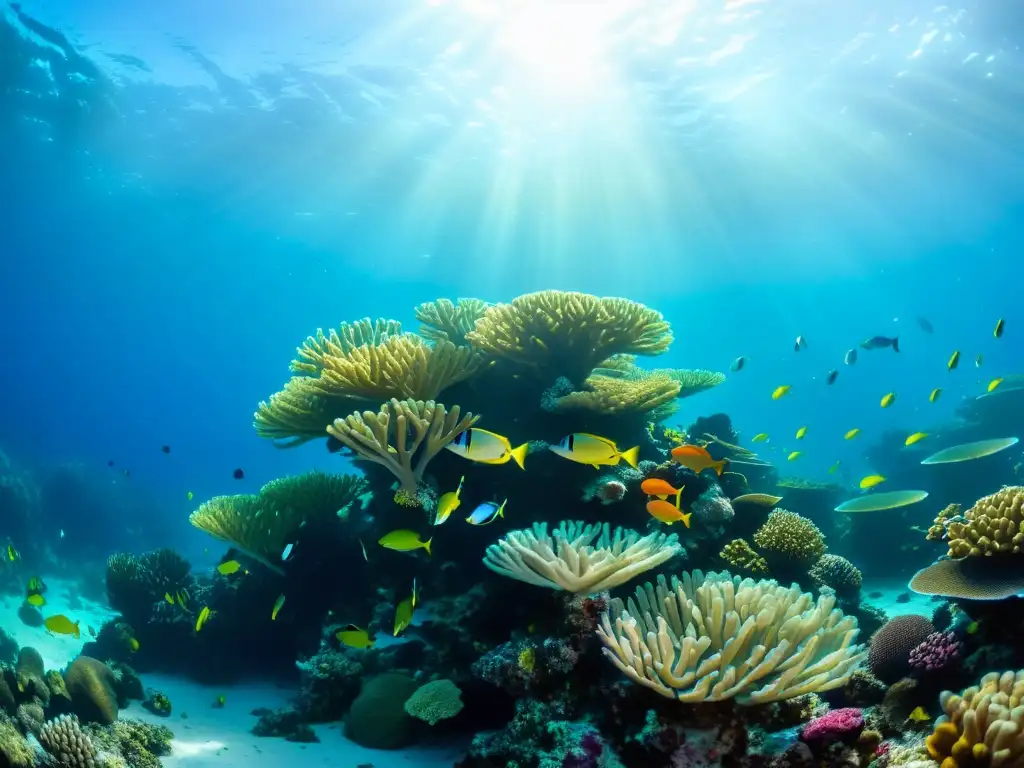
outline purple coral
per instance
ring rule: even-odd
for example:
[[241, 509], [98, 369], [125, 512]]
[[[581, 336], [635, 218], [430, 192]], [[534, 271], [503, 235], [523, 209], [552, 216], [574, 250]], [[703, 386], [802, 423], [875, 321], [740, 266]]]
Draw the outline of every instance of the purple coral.
[[837, 741], [848, 741], [857, 737], [865, 725], [862, 710], [855, 708], [839, 708], [831, 711], [810, 721], [801, 731], [801, 739], [805, 742], [813, 742], [821, 744], [831, 743]]
[[943, 669], [961, 655], [962, 643], [951, 630], [945, 632], [934, 632], [930, 634], [909, 653], [909, 665], [915, 669], [925, 671], [934, 671]]

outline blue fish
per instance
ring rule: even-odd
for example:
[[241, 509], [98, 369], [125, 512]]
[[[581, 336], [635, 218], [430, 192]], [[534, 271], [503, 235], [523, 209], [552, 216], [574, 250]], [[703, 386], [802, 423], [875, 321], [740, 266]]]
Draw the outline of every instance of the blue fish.
[[499, 505], [495, 502], [484, 502], [478, 505], [465, 521], [474, 525], [485, 525], [491, 523], [498, 517], [504, 517], [503, 511], [507, 502], [507, 499]]

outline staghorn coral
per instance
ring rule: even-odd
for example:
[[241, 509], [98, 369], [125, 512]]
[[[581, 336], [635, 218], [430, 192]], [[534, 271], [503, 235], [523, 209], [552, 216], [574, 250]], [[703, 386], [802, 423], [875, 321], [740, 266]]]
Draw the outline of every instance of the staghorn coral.
[[802, 566], [810, 566], [817, 562], [825, 552], [824, 536], [814, 523], [798, 514], [781, 509], [777, 509], [770, 513], [766, 522], [753, 536], [754, 542], [771, 566], [774, 561]]
[[858, 633], [857, 621], [834, 608], [836, 596], [824, 593], [816, 599], [793, 586], [788, 589], [771, 580], [756, 581], [723, 574], [695, 572], [673, 577], [671, 585], [660, 575], [656, 584], [640, 586], [626, 604], [614, 598], [598, 629], [606, 657], [631, 679], [663, 695], [689, 703], [734, 699], [741, 705], [764, 703], [842, 687], [866, 655], [863, 646], [853, 644]]
[[110, 725], [117, 720], [118, 714], [117, 698], [114, 689], [114, 677], [112, 672], [102, 661], [86, 656], [79, 656], [69, 666], [63, 676], [66, 687], [76, 714], [87, 721]]
[[53, 757], [55, 764], [64, 768], [95, 768], [101, 764], [98, 758], [97, 751], [92, 741], [82, 728], [77, 717], [73, 715], [62, 715], [42, 725], [38, 738], [40, 743], [48, 754]]
[[768, 575], [768, 564], [744, 539], [735, 539], [725, 545], [718, 555], [733, 568], [742, 572], [760, 575]]
[[611, 533], [608, 524], [585, 525], [581, 522], [564, 521], [549, 536], [546, 523], [535, 523], [531, 529], [512, 531], [496, 543], [488, 546], [483, 563], [496, 573], [531, 584], [581, 594], [593, 594], [622, 584], [638, 575], [662, 564], [681, 551], [676, 534], [653, 533], [642, 537], [636, 532], [620, 528]]
[[326, 335], [322, 329], [317, 329], [315, 336], [309, 336], [296, 351], [297, 357], [290, 366], [293, 373], [309, 376], [317, 376], [323, 371], [326, 359], [332, 357], [344, 357], [359, 347], [366, 345], [375, 346], [383, 343], [389, 338], [402, 335], [402, 326], [399, 321], [380, 318], [375, 321], [365, 318], [352, 323], [342, 322], [336, 329], [332, 328]]
[[253, 417], [255, 430], [259, 437], [274, 440], [277, 447], [286, 448], [295, 447], [312, 440], [324, 437], [326, 428], [335, 418], [341, 417], [352, 410], [359, 401], [353, 398], [331, 397], [326, 393], [318, 380], [300, 376], [290, 378], [281, 391], [271, 395], [268, 400], [259, 403]]
[[473, 298], [460, 298], [454, 303], [444, 297], [435, 301], [419, 304], [415, 310], [415, 315], [421, 324], [419, 330], [420, 335], [432, 341], [447, 341], [460, 346], [465, 346], [469, 344], [466, 337], [475, 327], [477, 322], [485, 313], [489, 305], [482, 300]]
[[409, 715], [426, 722], [432, 726], [441, 720], [451, 718], [457, 715], [463, 708], [460, 689], [451, 680], [441, 679], [426, 684], [417, 689], [404, 703], [404, 709]]
[[661, 314], [638, 303], [618, 298], [600, 298], [586, 294], [550, 290], [519, 296], [510, 303], [490, 306], [466, 338], [473, 346], [517, 365], [532, 369], [542, 378], [551, 380], [562, 374], [575, 383], [583, 382], [601, 363], [616, 354], [655, 355], [666, 352], [672, 340], [670, 327]]
[[334, 520], [368, 490], [368, 483], [360, 476], [348, 474], [330, 474], [314, 471], [300, 475], [274, 480], [263, 486], [258, 494], [247, 494], [214, 497], [191, 513], [189, 520], [192, 525], [217, 538], [231, 543], [275, 572], [284, 573], [279, 560], [283, 548], [294, 540], [301, 527], [306, 524]]
[[380, 407], [377, 413], [367, 411], [336, 420], [328, 429], [329, 434], [357, 454], [357, 458], [383, 465], [398, 479], [401, 491], [413, 497], [417, 494], [426, 466], [433, 457], [456, 437], [475, 423], [480, 418], [468, 412], [462, 417], [458, 405], [447, 411], [444, 405], [430, 401], [403, 400], [392, 399]]
[[674, 401], [680, 392], [680, 383], [667, 376], [651, 374], [640, 378], [616, 378], [592, 375], [585, 380], [583, 390], [570, 392], [554, 399], [549, 408], [555, 412], [586, 411], [607, 415], [618, 415], [630, 413], [646, 413], [660, 409]]
[[1024, 699], [1024, 671], [1008, 671], [1001, 674], [993, 672], [982, 677], [978, 685], [967, 688], [959, 695], [946, 691], [940, 695], [940, 704], [945, 714], [937, 719], [933, 734], [926, 739], [926, 746], [930, 757], [941, 761], [942, 768], [969, 768], [973, 766], [1000, 766], [1004, 768], [1018, 768], [1024, 765], [1024, 710], [1020, 705]]
[[809, 569], [809, 574], [813, 583], [819, 587], [825, 586], [831, 588], [841, 597], [855, 597], [861, 588], [862, 580], [862, 574], [856, 566], [844, 557], [832, 554], [825, 554]]
[[881, 681], [892, 684], [909, 673], [910, 656], [913, 650], [928, 638], [936, 629], [926, 617], [909, 614], [894, 617], [887, 622], [871, 637], [868, 664], [873, 674]]
[[1008, 486], [995, 493], [978, 500], [964, 515], [966, 522], [948, 522], [946, 528], [948, 539], [948, 556], [954, 558], [1005, 553], [1020, 554], [1024, 538], [1024, 487]]

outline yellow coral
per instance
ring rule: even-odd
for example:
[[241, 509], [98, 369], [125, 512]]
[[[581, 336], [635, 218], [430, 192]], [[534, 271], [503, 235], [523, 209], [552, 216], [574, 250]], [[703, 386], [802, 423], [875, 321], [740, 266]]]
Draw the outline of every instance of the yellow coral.
[[326, 433], [326, 426], [335, 419], [351, 411], [356, 401], [344, 398], [331, 398], [327, 396], [319, 380], [300, 376], [289, 379], [283, 390], [270, 396], [269, 400], [260, 402], [254, 415], [254, 426], [259, 437], [275, 440], [278, 447], [294, 447], [314, 439], [323, 438]]
[[763, 575], [768, 575], [768, 564], [749, 544], [746, 540], [740, 538], [726, 544], [718, 555], [734, 569], [748, 573]]
[[454, 406], [450, 412], [441, 404], [430, 401], [403, 400], [391, 399], [375, 413], [371, 411], [353, 413], [344, 419], [338, 419], [327, 428], [328, 433], [357, 454], [357, 458], [386, 466], [399, 481], [404, 500], [417, 497], [420, 482], [428, 462], [457, 436], [474, 424], [480, 418], [471, 413], [461, 416], [459, 406]]
[[521, 670], [527, 673], [531, 673], [534, 671], [536, 664], [536, 653], [535, 649], [531, 647], [527, 647], [520, 651], [518, 658], [518, 665]]
[[946, 526], [948, 538], [948, 555], [953, 558], [1004, 553], [1020, 554], [1024, 538], [1024, 487], [1009, 486], [979, 500], [965, 514], [966, 522], [949, 522]]
[[933, 521], [933, 525], [929, 527], [925, 538], [930, 541], [940, 541], [945, 538], [946, 530], [946, 523], [949, 519], [961, 515], [961, 505], [957, 504], [950, 504], [937, 514]]
[[435, 341], [448, 341], [463, 347], [469, 343], [466, 339], [467, 334], [474, 330], [476, 323], [486, 312], [488, 304], [480, 299], [470, 298], [461, 298], [455, 303], [443, 298], [435, 301], [421, 304], [415, 310], [416, 317], [421, 323], [419, 331], [423, 337]]
[[754, 535], [754, 543], [769, 559], [773, 556], [802, 565], [812, 565], [822, 557], [826, 548], [823, 534], [813, 522], [796, 513], [780, 509], [772, 512], [765, 523]]
[[658, 355], [666, 351], [672, 340], [670, 327], [661, 314], [638, 303], [619, 298], [601, 298], [586, 294], [550, 290], [519, 296], [510, 303], [491, 306], [466, 338], [472, 345], [495, 356], [534, 370], [543, 377], [550, 380], [562, 374], [578, 385], [604, 361], [616, 354]]
[[291, 364], [292, 371], [310, 376], [319, 375], [327, 358], [346, 356], [358, 347], [365, 345], [377, 345], [383, 343], [387, 338], [402, 335], [402, 327], [400, 321], [381, 319], [371, 322], [368, 317], [353, 323], [344, 322], [336, 329], [331, 329], [327, 335], [319, 328], [314, 336], [310, 336], [297, 350], [297, 357]]
[[592, 374], [584, 383], [587, 390], [572, 392], [559, 398], [554, 403], [554, 411], [585, 410], [606, 415], [617, 415], [625, 413], [647, 413], [675, 400], [680, 391], [680, 384], [672, 378], [660, 375], [651, 375], [638, 379], [615, 378]]
[[1024, 762], [1024, 710], [1021, 706], [1024, 695], [1024, 670], [1015, 672], [989, 673], [982, 677], [979, 685], [968, 688], [960, 696], [946, 690], [940, 697], [940, 704], [945, 714], [937, 719], [934, 732], [925, 742], [930, 757], [941, 761], [942, 768], [966, 768], [970, 766], [1001, 766], [1005, 768], [1020, 768]]

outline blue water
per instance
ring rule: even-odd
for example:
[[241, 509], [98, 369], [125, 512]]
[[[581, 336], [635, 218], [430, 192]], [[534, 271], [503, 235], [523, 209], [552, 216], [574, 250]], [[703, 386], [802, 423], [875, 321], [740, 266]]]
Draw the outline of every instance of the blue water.
[[[209, 543], [183, 523], [196, 498], [255, 490], [266, 480], [311, 468], [339, 468], [319, 444], [285, 452], [256, 437], [250, 425], [256, 404], [284, 385], [294, 348], [315, 329], [366, 316], [397, 318], [414, 330], [413, 307], [438, 297], [476, 296], [494, 302], [548, 287], [627, 297], [660, 310], [673, 325], [677, 341], [655, 364], [725, 370], [738, 355], [750, 358], [746, 368], [713, 391], [685, 401], [674, 423], [726, 410], [745, 439], [768, 431], [771, 451], [796, 450], [792, 432], [809, 427], [794, 473], [821, 479], [838, 458], [858, 477], [864, 448], [884, 429], [927, 430], [996, 376], [1021, 372], [1023, 175], [1020, 23], [1015, 10], [977, 2], [948, 7], [914, 0], [843, 7], [836, 2], [697, 4], [659, 2], [638, 10], [573, 17], [573, 6], [425, 2], [345, 3], [143, 3], [23, 2], [23, 14], [67, 36], [65, 51], [3, 4], [4, 60], [11, 63], [0, 106], [4, 216], [0, 234], [0, 445], [27, 463], [83, 462], [112, 486], [143, 497], [145, 512], [122, 524], [178, 537], [186, 549]], [[902, 352], [862, 351], [855, 367], [842, 366], [843, 352], [873, 334], [899, 335]], [[791, 395], [774, 403], [769, 394], [779, 385], [792, 384]], [[956, 373], [944, 367], [953, 349], [964, 353]], [[1008, 334], [997, 342], [991, 328], [1004, 317]], [[918, 329], [918, 314], [935, 324], [933, 336]], [[878, 400], [892, 390], [898, 401], [883, 411]], [[864, 430], [857, 442], [841, 438], [853, 426]], [[935, 405], [926, 396], [938, 385], [946, 391]], [[809, 348], [795, 354], [793, 340], [803, 334]]]

